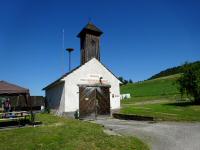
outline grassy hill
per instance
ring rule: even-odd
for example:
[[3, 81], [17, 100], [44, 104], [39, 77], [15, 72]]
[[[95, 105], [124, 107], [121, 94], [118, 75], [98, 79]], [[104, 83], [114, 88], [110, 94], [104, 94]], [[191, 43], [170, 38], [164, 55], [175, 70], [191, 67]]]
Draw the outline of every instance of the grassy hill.
[[180, 94], [177, 88], [176, 81], [180, 76], [180, 74], [175, 74], [177, 75], [174, 75], [158, 78], [150, 80], [147, 80], [142, 82], [138, 82], [131, 84], [130, 83], [126, 85], [121, 86], [121, 92], [122, 94], [129, 93], [132, 95], [130, 96], [136, 100], [139, 100], [163, 98], [171, 98], [175, 99], [180, 98]]
[[122, 86], [121, 87], [121, 93], [130, 93], [131, 95], [131, 99], [123, 100], [121, 102], [121, 108], [120, 113], [131, 115], [147, 116], [152, 117], [156, 120], [175, 121], [200, 121], [200, 105], [195, 105], [192, 103], [188, 101], [180, 101], [180, 94], [177, 87], [176, 81], [180, 76], [180, 74], [175, 74], [177, 75], [174, 75], [158, 78], [151, 80], [129, 84]]
[[[183, 73], [183, 72], [185, 68], [185, 64], [182, 65], [170, 68], [167, 69], [162, 71], [157, 74], [156, 74], [149, 78], [149, 80], [158, 78], [172, 75], [177, 74]], [[200, 67], [200, 61], [194, 61], [196, 62], [187, 63], [187, 65], [198, 67]]]

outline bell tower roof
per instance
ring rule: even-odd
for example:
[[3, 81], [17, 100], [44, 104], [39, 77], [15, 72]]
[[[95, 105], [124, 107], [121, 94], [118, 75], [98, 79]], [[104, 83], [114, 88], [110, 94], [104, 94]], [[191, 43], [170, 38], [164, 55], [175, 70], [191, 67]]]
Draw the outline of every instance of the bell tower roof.
[[77, 36], [78, 37], [80, 37], [86, 33], [88, 33], [99, 36], [104, 33], [91, 22], [88, 22], [88, 23], [81, 31]]

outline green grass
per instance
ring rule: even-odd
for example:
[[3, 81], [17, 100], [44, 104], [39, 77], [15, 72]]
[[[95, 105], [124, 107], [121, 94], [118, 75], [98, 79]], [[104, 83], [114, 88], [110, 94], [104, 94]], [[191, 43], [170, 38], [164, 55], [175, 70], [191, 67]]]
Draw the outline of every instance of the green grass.
[[178, 75], [173, 75], [165, 77], [157, 78], [157, 79], [140, 82], [132, 84], [125, 85], [121, 87], [121, 93], [130, 93], [132, 97], [132, 98], [126, 100], [122, 100], [122, 106], [121, 113], [128, 114], [132, 114], [146, 116], [154, 117], [157, 120], [180, 121], [200, 121], [200, 106], [193, 105], [192, 103], [186, 101], [180, 101], [181, 97], [177, 87], [176, 81], [180, 76], [180, 74], [176, 74]]
[[137, 105], [133, 103], [126, 104], [122, 104], [122, 106], [121, 113], [128, 114], [133, 114], [145, 116], [149, 116], [153, 117], [157, 120], [172, 121], [200, 121], [200, 105], [194, 105], [190, 102], [176, 102], [174, 103], [167, 103], [145, 104], [146, 103]]
[[37, 116], [37, 120], [43, 121], [43, 126], [37, 127], [33, 127], [13, 129], [12, 130], [0, 131], [0, 149], [3, 150], [62, 150], [104, 150], [120, 150], [118, 149], [125, 150], [123, 149], [129, 150], [136, 149], [141, 150], [145, 150], [149, 148], [146, 145], [137, 139], [133, 137], [117, 136], [112, 136], [106, 135], [103, 131], [101, 126], [96, 124], [75, 120], [58, 117], [46, 114], [41, 114]]
[[146, 81], [129, 84], [121, 86], [121, 93], [130, 93], [133, 100], [136, 101], [146, 100], [159, 99], [175, 99], [180, 98], [180, 94], [177, 87], [176, 82], [177, 78], [180, 77], [180, 74], [176, 74], [178, 75], [167, 76], [169, 77], [164, 77], [152, 80], [148, 80]]

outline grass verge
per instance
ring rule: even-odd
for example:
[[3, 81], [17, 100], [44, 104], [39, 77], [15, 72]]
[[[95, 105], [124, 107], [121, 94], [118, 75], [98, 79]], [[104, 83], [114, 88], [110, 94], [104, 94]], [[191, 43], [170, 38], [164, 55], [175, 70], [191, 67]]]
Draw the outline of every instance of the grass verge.
[[62, 150], [111, 150], [109, 149], [116, 150], [134, 150], [132, 149], [141, 150], [146, 150], [148, 149], [147, 145], [142, 142], [136, 138], [132, 137], [116, 136], [112, 136], [106, 135], [103, 131], [101, 126], [96, 124], [76, 120], [61, 118], [63, 117], [58, 117], [46, 114], [39, 114], [36, 119], [43, 122], [43, 126], [35, 127], [19, 128], [10, 130], [0, 131], [0, 149], [3, 150], [45, 150], [53, 150], [57, 149]]
[[122, 106], [121, 113], [128, 114], [142, 115], [145, 116], [153, 117], [157, 120], [172, 121], [200, 121], [200, 105], [192, 105], [194, 104], [190, 102], [186, 102], [162, 103], [156, 103], [152, 104], [148, 103], [138, 104], [132, 103], [128, 102], [130, 103], [123, 103]]

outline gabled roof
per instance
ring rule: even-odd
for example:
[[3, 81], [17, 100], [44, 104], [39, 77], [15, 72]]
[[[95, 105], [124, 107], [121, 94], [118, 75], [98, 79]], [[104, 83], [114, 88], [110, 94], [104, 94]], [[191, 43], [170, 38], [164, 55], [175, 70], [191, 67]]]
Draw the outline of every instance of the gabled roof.
[[1, 96], [3, 94], [20, 94], [29, 93], [29, 89], [24, 88], [14, 84], [6, 82], [7, 81], [0, 81], [0, 92]]
[[56, 80], [42, 89], [43, 90], [45, 90], [55, 85], [60, 82], [61, 82], [62, 79], [70, 74], [76, 70], [81, 67], [81, 65], [73, 69], [69, 72], [66, 73]]
[[118, 77], [113, 74], [107, 67], [95, 58], [94, 58], [90, 60], [84, 64], [79, 66], [75, 68], [69, 72], [63, 75], [58, 79], [50, 84], [43, 88], [42, 90], [45, 90], [63, 81], [60, 81], [65, 77], [67, 76], [78, 69], [84, 65], [88, 63], [92, 60], [95, 59], [107, 70], [121, 83], [121, 82], [118, 78]]
[[97, 27], [92, 23], [90, 21], [81, 31], [77, 36], [78, 37], [79, 37], [83, 34], [89, 32], [87, 33], [92, 33], [98, 35], [100, 35], [104, 33]]

